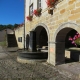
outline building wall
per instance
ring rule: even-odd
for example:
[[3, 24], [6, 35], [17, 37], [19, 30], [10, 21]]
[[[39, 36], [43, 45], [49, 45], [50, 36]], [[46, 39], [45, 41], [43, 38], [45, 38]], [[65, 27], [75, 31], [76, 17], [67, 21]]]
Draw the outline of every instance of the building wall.
[[1, 31], [0, 32], [0, 42], [5, 41], [6, 40], [6, 36], [8, 35], [5, 34], [14, 34], [14, 31], [10, 29], [5, 29]]
[[[23, 47], [24, 49], [24, 27], [22, 26], [17, 28], [16, 27], [15, 32], [16, 38], [18, 46], [18, 48], [22, 49]], [[22, 42], [19, 42], [18, 40], [21, 36], [22, 38]]]
[[14, 31], [10, 29], [7, 29], [7, 34], [14, 34]]
[[[80, 0], [60, 0], [62, 1], [57, 4], [57, 6], [56, 4], [54, 9], [53, 11], [53, 15], [49, 14], [48, 15], [48, 10], [45, 0], [42, 0], [42, 13], [40, 17], [36, 17], [34, 14], [32, 21], [28, 21], [26, 18], [26, 17], [25, 18], [26, 33], [30, 33], [28, 32], [30, 31], [36, 27], [41, 24], [45, 24], [43, 25], [48, 26], [44, 28], [47, 30], [48, 36], [48, 41], [49, 45], [47, 46], [49, 46], [48, 51], [48, 62], [54, 65], [56, 65], [56, 51], [55, 53], [56, 47], [56, 37], [58, 32], [62, 29], [67, 27], [71, 28], [70, 27], [76, 30], [80, 33]], [[27, 17], [29, 14], [29, 2], [30, 0], [26, 0], [26, 12], [25, 17], [26, 15]], [[32, 0], [33, 1], [34, 9], [38, 7], [36, 5], [37, 1], [36, 3], [37, 0]], [[62, 26], [64, 27], [61, 27]]]

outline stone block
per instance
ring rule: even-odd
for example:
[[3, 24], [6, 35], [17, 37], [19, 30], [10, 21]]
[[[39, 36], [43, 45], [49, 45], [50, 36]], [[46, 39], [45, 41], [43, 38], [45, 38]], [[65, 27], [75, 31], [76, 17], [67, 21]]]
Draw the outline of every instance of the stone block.
[[72, 9], [71, 14], [74, 14], [80, 12], [80, 8], [75, 9], [77, 10], [73, 10]]
[[76, 7], [80, 7], [80, 2], [78, 2], [77, 4], [76, 2]]
[[65, 9], [61, 9], [63, 10], [60, 10], [60, 14], [63, 14], [65, 11]]
[[71, 5], [72, 4], [77, 0], [70, 0], [68, 4]]
[[60, 10], [65, 8], [68, 7], [64, 5], [69, 5], [65, 2], [64, 1], [62, 5], [58, 5], [58, 10]]
[[80, 18], [80, 13], [76, 13], [78, 14], [72, 15], [68, 18], [70, 19], [68, 20], [75, 20]]
[[76, 20], [76, 23], [79, 24], [80, 24], [80, 19]]
[[63, 19], [59, 20], [58, 21], [57, 19], [56, 24], [60, 24], [63, 23]]
[[54, 16], [53, 19], [55, 21], [59, 20], [58, 19], [58, 16]]
[[70, 58], [70, 51], [65, 51], [65, 56], [66, 58]]
[[68, 18], [69, 14], [70, 16], [70, 11], [66, 11], [65, 13], [58, 15], [58, 19], [64, 19]]
[[71, 4], [73, 5], [68, 5], [66, 9], [68, 12], [68, 10], [72, 10], [75, 9], [75, 4]]

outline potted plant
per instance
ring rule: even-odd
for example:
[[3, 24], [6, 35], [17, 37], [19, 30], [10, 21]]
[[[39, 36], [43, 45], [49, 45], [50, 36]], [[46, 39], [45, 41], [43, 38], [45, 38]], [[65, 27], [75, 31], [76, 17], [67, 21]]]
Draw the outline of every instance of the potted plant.
[[53, 14], [53, 10], [55, 6], [55, 5], [58, 0], [46, 0], [46, 3], [48, 8], [48, 12], [49, 14]]
[[50, 9], [51, 8], [55, 7], [55, 5], [58, 0], [46, 0], [47, 5]]
[[42, 9], [40, 7], [39, 9], [35, 9], [33, 12], [34, 15], [36, 16], [40, 16], [41, 14]]
[[73, 38], [71, 37], [69, 37], [69, 41], [72, 41], [70, 42], [76, 46], [76, 47], [79, 46], [80, 46], [80, 34], [78, 33], [76, 33]]
[[32, 21], [32, 15], [31, 17], [30, 15], [26, 17], [28, 19], [26, 20]]

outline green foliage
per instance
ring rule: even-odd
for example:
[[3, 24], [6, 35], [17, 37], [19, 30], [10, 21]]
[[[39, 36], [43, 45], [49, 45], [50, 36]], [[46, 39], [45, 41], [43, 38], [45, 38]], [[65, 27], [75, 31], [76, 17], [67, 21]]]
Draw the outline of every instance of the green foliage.
[[5, 27], [7, 28], [12, 29], [15, 27], [13, 25], [9, 24]]
[[15, 29], [16, 28], [20, 25], [18, 24], [15, 24], [13, 25]]
[[6, 41], [2, 41], [4, 42], [0, 42], [0, 46], [6, 46]]
[[0, 24], [0, 31], [5, 29], [8, 28], [13, 30], [15, 28], [19, 26], [19, 24], [17, 24], [11, 25], [13, 24], [4, 25]]
[[80, 45], [80, 38], [77, 38], [74, 42], [78, 45]]
[[2, 30], [6, 28], [6, 26], [4, 25], [0, 25], [0, 30]]

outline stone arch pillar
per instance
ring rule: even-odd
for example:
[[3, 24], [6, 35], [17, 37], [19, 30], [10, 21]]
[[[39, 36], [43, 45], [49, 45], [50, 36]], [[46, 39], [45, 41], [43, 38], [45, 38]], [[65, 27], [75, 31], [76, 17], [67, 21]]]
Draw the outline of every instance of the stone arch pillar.
[[[78, 25], [77, 24], [68, 22], [69, 23], [65, 23], [59, 26], [55, 32], [56, 33], [52, 35], [54, 35], [53, 38], [54, 39], [53, 42], [52, 46], [53, 46], [55, 50], [53, 51], [54, 57], [53, 61], [54, 60], [55, 60], [53, 64], [54, 65], [61, 64], [65, 62], [65, 38], [68, 32], [72, 29], [76, 30], [79, 34], [80, 33], [80, 29]], [[51, 54], [50, 53], [50, 55], [51, 55]], [[51, 58], [51, 57], [50, 56], [50, 58]]]

